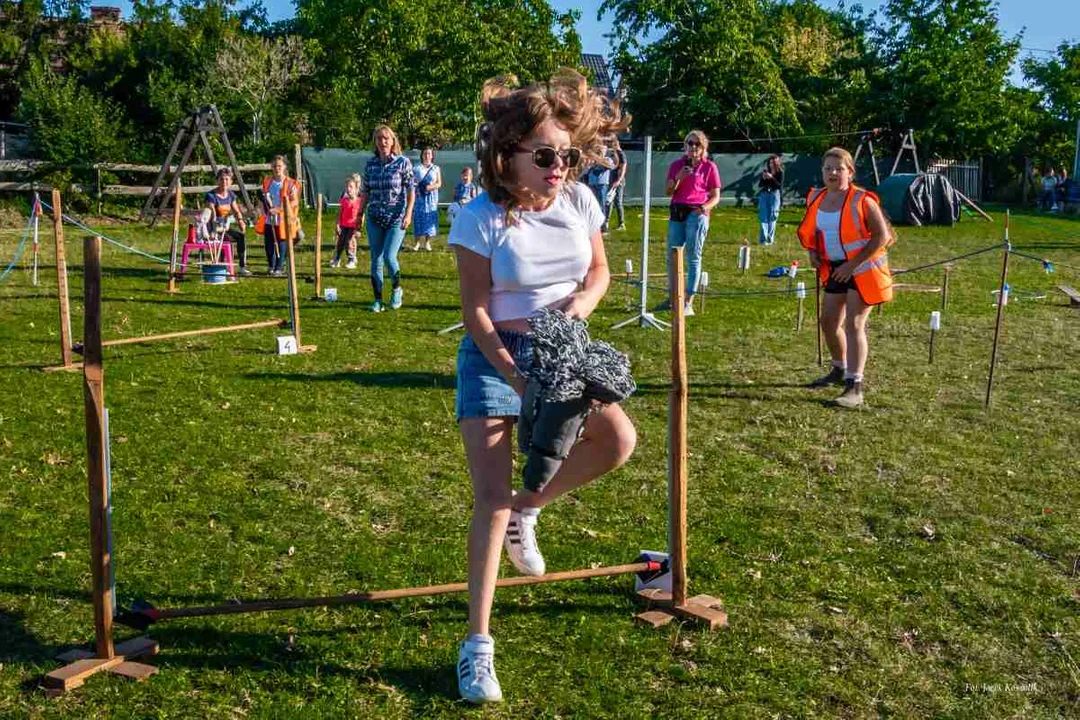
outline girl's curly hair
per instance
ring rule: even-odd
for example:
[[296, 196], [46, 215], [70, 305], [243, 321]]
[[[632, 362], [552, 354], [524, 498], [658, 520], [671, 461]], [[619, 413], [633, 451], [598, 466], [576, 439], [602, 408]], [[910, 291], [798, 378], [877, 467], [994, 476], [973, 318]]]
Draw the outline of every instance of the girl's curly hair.
[[572, 145], [582, 150], [582, 163], [567, 172], [568, 181], [576, 181], [582, 165], [602, 160], [606, 142], [628, 128], [632, 117], [621, 113], [618, 102], [589, 86], [585, 77], [572, 69], [563, 68], [547, 81], [521, 87], [514, 75], [499, 76], [486, 81], [479, 96], [483, 121], [476, 133], [476, 150], [481, 170], [480, 182], [493, 201], [506, 207], [509, 219], [518, 202], [512, 160], [518, 145], [546, 120], [552, 119], [569, 132]]

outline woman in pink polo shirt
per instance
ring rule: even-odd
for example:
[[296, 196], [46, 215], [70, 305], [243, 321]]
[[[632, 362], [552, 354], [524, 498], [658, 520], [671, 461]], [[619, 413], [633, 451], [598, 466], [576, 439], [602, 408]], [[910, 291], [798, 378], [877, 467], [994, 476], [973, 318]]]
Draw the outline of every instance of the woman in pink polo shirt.
[[[692, 299], [700, 281], [702, 252], [709, 225], [709, 213], [718, 204], [722, 185], [716, 165], [706, 157], [708, 140], [704, 133], [699, 130], [692, 130], [685, 138], [685, 154], [668, 167], [666, 190], [671, 199], [667, 242], [670, 264], [670, 249], [684, 246], [687, 262], [685, 315], [693, 315]], [[669, 309], [669, 303], [665, 300], [660, 309]]]

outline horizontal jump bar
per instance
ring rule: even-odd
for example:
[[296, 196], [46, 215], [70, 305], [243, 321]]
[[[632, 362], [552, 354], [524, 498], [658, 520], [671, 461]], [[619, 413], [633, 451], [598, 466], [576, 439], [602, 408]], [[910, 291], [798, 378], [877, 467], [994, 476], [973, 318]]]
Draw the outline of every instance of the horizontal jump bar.
[[[388, 590], [380, 590], [335, 596], [255, 601], [227, 604], [168, 609], [149, 608], [140, 612], [152, 621], [172, 618], [251, 613], [312, 607], [348, 605], [413, 597], [441, 595], [468, 591], [468, 584], [463, 582]], [[645, 573], [661, 571], [663, 564], [654, 560], [623, 565], [549, 573], [541, 576], [519, 576], [498, 579], [496, 587], [511, 587], [634, 573]]]
[[288, 325], [287, 321], [279, 319], [272, 319], [253, 323], [209, 328], [137, 337], [106, 340], [102, 342], [102, 346], [113, 346], [161, 341], [179, 338], [262, 328], [275, 326], [282, 327]]

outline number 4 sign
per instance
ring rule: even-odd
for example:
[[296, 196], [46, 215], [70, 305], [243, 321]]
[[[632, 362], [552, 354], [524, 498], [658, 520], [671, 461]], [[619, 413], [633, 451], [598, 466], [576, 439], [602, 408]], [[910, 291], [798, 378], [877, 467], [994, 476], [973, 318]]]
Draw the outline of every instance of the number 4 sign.
[[277, 337], [277, 343], [278, 355], [290, 355], [297, 354], [298, 350], [295, 336], [290, 335], [288, 336], [281, 336]]

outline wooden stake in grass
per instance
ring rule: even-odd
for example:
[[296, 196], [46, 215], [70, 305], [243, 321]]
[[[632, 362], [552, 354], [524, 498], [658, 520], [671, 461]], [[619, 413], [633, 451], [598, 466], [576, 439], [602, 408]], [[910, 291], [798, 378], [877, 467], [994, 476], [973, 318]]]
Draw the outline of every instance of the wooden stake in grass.
[[677, 247], [671, 250], [669, 283], [672, 318], [672, 354], [671, 363], [672, 383], [669, 398], [669, 443], [668, 447], [669, 495], [669, 537], [672, 584], [672, 602], [674, 606], [685, 605], [687, 597], [687, 551], [686, 547], [687, 509], [686, 479], [687, 475], [687, 372], [685, 356], [685, 308], [683, 262], [683, 247]]
[[941, 306], [941, 310], [944, 311], [948, 309], [949, 284], [952, 266], [947, 263], [944, 267], [944, 272], [942, 282], [942, 288], [941, 293], [942, 297]]
[[170, 251], [169, 274], [167, 284], [167, 292], [171, 294], [177, 292], [176, 283], [176, 275], [177, 257], [180, 229], [180, 221], [182, 205], [182, 186], [178, 175], [174, 199], [174, 205], [172, 231], [172, 235], [170, 247]]
[[63, 221], [60, 192], [54, 188], [52, 195], [53, 222], [56, 253], [57, 282], [59, 303], [60, 323], [61, 358], [63, 368], [72, 368], [72, 341], [68, 279], [67, 273]]
[[1003, 318], [1004, 305], [1007, 301], [1006, 286], [1009, 258], [1011, 251], [1009, 235], [1010, 211], [1007, 211], [1005, 223], [1005, 235], [1002, 266], [997, 302], [996, 320], [985, 396], [984, 407], [989, 410], [991, 403], [993, 382], [996, 366], [998, 347]]
[[817, 353], [817, 362], [820, 367], [823, 363], [822, 337], [821, 324], [821, 288], [820, 277], [815, 268], [815, 281], [816, 285], [815, 298], [815, 319], [816, 331]]
[[316, 206], [316, 220], [315, 253], [314, 265], [315, 271], [315, 295], [313, 299], [318, 300], [323, 300], [321, 265], [321, 254], [323, 227], [323, 217], [324, 197], [321, 193], [317, 195]]
[[936, 334], [940, 329], [941, 315], [941, 311], [932, 311], [929, 325], [930, 329], [929, 350], [929, 356], [928, 360], [929, 364], [933, 364], [935, 351], [935, 342]]
[[282, 202], [282, 221], [281, 226], [283, 235], [285, 239], [288, 269], [287, 279], [290, 308], [290, 318], [298, 352], [310, 352], [315, 350], [317, 346], [311, 345], [307, 346], [303, 345], [301, 339], [300, 316], [298, 293], [296, 282], [296, 267], [295, 262], [296, 252], [290, 230], [287, 201]]

